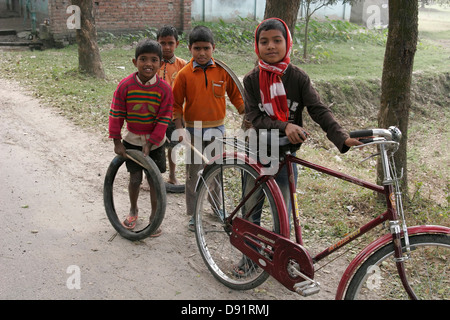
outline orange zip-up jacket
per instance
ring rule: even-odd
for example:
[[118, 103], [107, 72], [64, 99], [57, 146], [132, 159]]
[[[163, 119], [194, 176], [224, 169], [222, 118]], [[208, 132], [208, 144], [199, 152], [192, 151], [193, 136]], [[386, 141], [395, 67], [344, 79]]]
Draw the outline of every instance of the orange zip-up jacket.
[[174, 102], [173, 119], [184, 119], [186, 127], [194, 127], [194, 121], [201, 121], [203, 128], [217, 127], [224, 124], [226, 112], [226, 94], [241, 115], [244, 113], [244, 103], [238, 88], [228, 73], [221, 67], [214, 62], [203, 70], [200, 66], [194, 68], [193, 59], [191, 60], [178, 74], [173, 85]]

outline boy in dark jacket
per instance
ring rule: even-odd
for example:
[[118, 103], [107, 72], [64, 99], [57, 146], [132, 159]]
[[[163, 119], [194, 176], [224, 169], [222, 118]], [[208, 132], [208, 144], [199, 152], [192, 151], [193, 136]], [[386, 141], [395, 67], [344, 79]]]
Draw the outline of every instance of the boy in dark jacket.
[[[303, 128], [302, 113], [306, 106], [310, 116], [326, 133], [329, 140], [333, 142], [342, 153], [348, 151], [350, 147], [361, 144], [358, 140], [351, 138], [336, 121], [331, 111], [321, 100], [317, 92], [313, 87], [310, 79], [306, 73], [290, 63], [290, 55], [292, 47], [292, 39], [288, 28], [284, 21], [276, 18], [264, 20], [257, 28], [255, 34], [255, 50], [259, 60], [257, 66], [245, 76], [243, 81], [245, 90], [244, 97], [246, 118], [257, 131], [261, 129], [270, 130], [274, 129], [279, 131], [279, 136], [286, 135], [291, 143], [291, 152], [295, 152], [307, 138], [308, 132]], [[286, 167], [276, 176], [276, 181], [280, 188], [286, 205], [290, 209], [289, 181]], [[236, 266], [234, 271], [237, 275], [244, 276], [253, 269], [253, 262], [244, 256]], [[295, 185], [297, 180], [297, 166], [293, 166]], [[253, 207], [249, 200], [246, 205]], [[256, 194], [251, 199], [259, 199]], [[252, 219], [258, 220], [257, 214]]]
[[[331, 111], [321, 100], [317, 92], [313, 87], [310, 79], [306, 73], [290, 63], [290, 56], [292, 45], [292, 39], [288, 28], [284, 21], [276, 18], [264, 20], [257, 28], [255, 34], [255, 50], [259, 60], [257, 66], [245, 76], [243, 81], [245, 89], [245, 107], [246, 117], [255, 129], [278, 129], [280, 135], [286, 135], [291, 143], [296, 145], [297, 150], [306, 139], [308, 133], [302, 126], [302, 112], [306, 105], [309, 114], [314, 121], [319, 124], [326, 133], [329, 140], [333, 142], [342, 153], [348, 151], [350, 147], [361, 144], [358, 140], [351, 138], [336, 121]], [[285, 167], [281, 174], [276, 178], [287, 204], [289, 203], [289, 192], [287, 176], [287, 171]]]

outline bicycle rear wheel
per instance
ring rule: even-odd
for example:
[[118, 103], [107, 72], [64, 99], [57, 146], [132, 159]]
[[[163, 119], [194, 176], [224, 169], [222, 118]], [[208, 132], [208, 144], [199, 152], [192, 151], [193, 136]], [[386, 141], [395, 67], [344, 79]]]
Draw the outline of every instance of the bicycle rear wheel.
[[[414, 235], [409, 237], [411, 248], [411, 258], [405, 261], [405, 267], [409, 283], [413, 289], [418, 298], [427, 300], [444, 299], [446, 300], [450, 298], [449, 261], [450, 257], [450, 236], [442, 234], [424, 234], [420, 235]], [[377, 251], [362, 264], [353, 277], [346, 292], [345, 299], [367, 299], [380, 300], [387, 299], [391, 300], [404, 299], [409, 299], [399, 277], [394, 259], [394, 245], [390, 243]]]
[[[124, 164], [126, 159], [120, 156], [116, 156], [111, 162], [106, 174], [104, 184], [104, 204], [107, 216], [114, 229], [122, 236], [127, 239], [134, 241], [143, 239], [150, 236], [156, 232], [160, 226], [164, 218], [166, 207], [166, 192], [164, 182], [158, 168], [151, 158], [136, 150], [127, 150], [128, 154], [142, 164], [147, 181], [142, 184], [138, 201], [139, 214], [136, 226], [133, 230], [126, 229], [122, 223], [129, 214], [130, 202], [128, 192], [129, 174]], [[152, 208], [150, 188], [153, 188], [156, 196], [156, 208]], [[154, 216], [150, 222], [151, 211], [154, 210]]]
[[[201, 178], [197, 196], [195, 215], [195, 229], [197, 244], [203, 259], [208, 268], [215, 278], [228, 287], [239, 290], [246, 290], [257, 287], [267, 279], [269, 274], [265, 272], [233, 246], [230, 242], [231, 226], [224, 223], [224, 219], [235, 209], [244, 197], [254, 185], [255, 179], [260, 175], [250, 166], [245, 164], [234, 163], [230, 164], [213, 164], [206, 168]], [[243, 218], [248, 211], [252, 213], [247, 219], [275, 233], [279, 233], [279, 221], [274, 199], [266, 183], [259, 187], [257, 192], [245, 203], [236, 216]]]

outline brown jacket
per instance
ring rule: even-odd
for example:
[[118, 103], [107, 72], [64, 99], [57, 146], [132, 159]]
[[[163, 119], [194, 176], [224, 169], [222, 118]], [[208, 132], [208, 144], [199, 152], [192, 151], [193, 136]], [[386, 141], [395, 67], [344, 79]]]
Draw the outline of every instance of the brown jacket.
[[[305, 107], [313, 120], [320, 125], [322, 129], [326, 132], [328, 139], [334, 143], [339, 150], [343, 153], [349, 149], [344, 143], [349, 136], [336, 121], [331, 111], [321, 100], [319, 95], [312, 85], [309, 76], [302, 70], [294, 65], [290, 64], [282, 77], [282, 81], [287, 95], [289, 110], [289, 121], [303, 127], [302, 111]], [[245, 90], [245, 109], [246, 117], [252, 124], [255, 129], [280, 129], [280, 134], [284, 134], [284, 130], [288, 122], [271, 119], [265, 112], [262, 107], [259, 85], [259, 67], [256, 67], [245, 76], [243, 82]]]

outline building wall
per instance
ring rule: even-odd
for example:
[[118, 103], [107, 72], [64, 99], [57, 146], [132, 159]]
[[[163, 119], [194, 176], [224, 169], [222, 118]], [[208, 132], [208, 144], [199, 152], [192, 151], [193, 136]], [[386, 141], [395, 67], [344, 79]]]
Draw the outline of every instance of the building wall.
[[15, 16], [26, 17], [28, 20], [31, 19], [31, 13], [36, 16], [36, 21], [42, 21], [48, 17], [48, 0], [0, 0], [0, 11], [3, 13], [7, 11], [12, 14], [10, 15]]
[[[258, 20], [262, 20], [264, 16], [266, 0], [192, 0], [192, 18], [196, 21], [215, 21], [221, 19], [225, 21], [234, 21], [240, 17]], [[316, 11], [313, 18], [320, 19], [327, 17], [331, 19], [337, 19], [348, 20], [350, 17], [350, 12], [351, 6], [348, 4], [343, 4], [341, 0], [338, 3], [332, 6], [326, 6]], [[305, 8], [304, 10], [303, 5], [298, 12], [299, 18], [303, 17]], [[317, 7], [317, 3], [311, 4], [312, 8]]]
[[[174, 25], [179, 31], [190, 30], [191, 22], [191, 0], [122, 0], [94, 0], [94, 13], [97, 31], [99, 32], [106, 31], [114, 33], [121, 33], [139, 30], [143, 30], [149, 27], [154, 27], [158, 28], [166, 24]], [[74, 37], [75, 31], [67, 29], [67, 19], [71, 16], [66, 11], [71, 4], [71, 0], [49, 0], [48, 6], [50, 21], [50, 30], [55, 39], [70, 38]]]
[[265, 4], [266, 0], [192, 0], [192, 19], [196, 21], [215, 21], [221, 19], [227, 21], [233, 21], [239, 18], [239, 17], [260, 20], [264, 17]]

